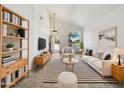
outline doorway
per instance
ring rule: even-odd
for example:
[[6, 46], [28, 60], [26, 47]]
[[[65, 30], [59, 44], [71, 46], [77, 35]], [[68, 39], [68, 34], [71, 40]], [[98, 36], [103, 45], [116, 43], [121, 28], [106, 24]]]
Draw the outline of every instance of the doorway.
[[52, 34], [51, 41], [51, 50], [53, 53], [57, 53], [60, 52], [60, 36], [59, 32], [56, 32]]

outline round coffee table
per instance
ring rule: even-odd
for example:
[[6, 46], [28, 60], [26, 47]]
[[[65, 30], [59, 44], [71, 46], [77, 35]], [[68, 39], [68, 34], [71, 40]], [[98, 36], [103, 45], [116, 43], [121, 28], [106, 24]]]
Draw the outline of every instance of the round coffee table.
[[79, 62], [76, 58], [72, 58], [70, 62], [69, 59], [70, 58], [64, 58], [63, 61], [66, 65], [66, 70], [68, 70], [68, 65], [71, 65], [72, 66], [71, 71], [72, 73], [74, 69], [74, 65]]

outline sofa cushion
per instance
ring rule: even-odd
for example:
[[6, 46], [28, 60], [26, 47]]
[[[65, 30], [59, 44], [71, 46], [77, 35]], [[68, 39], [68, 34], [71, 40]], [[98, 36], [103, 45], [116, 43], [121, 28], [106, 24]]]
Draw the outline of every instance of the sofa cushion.
[[87, 49], [85, 55], [87, 55], [92, 56], [93, 54], [93, 50], [91, 49]]
[[107, 54], [104, 58], [104, 60], [110, 60], [111, 58], [111, 54]]
[[99, 59], [93, 56], [83, 56], [84, 61], [85, 61], [90, 65], [96, 69], [100, 71], [102, 71], [102, 60]]
[[117, 56], [118, 55], [112, 54], [111, 55], [111, 60], [117, 60], [118, 59]]
[[96, 52], [95, 58], [96, 56], [98, 59], [102, 59], [103, 55], [103, 52]]
[[94, 67], [99, 70], [102, 71], [102, 61], [100, 60], [94, 60], [93, 63]]
[[88, 50], [87, 48], [86, 53], [85, 55], [89, 55], [89, 48]]
[[68, 47], [66, 48], [64, 48], [64, 53], [72, 53], [72, 48]]
[[89, 56], [92, 56], [93, 52], [93, 50], [89, 50]]
[[93, 56], [83, 56], [83, 59], [89, 62], [97, 61], [97, 62], [101, 61], [101, 60]]

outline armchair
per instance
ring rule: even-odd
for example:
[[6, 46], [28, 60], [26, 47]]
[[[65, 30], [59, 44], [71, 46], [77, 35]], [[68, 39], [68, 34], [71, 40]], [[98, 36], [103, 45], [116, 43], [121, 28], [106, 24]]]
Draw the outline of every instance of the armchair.
[[73, 49], [70, 47], [64, 47], [62, 50], [62, 57], [64, 58], [65, 57], [69, 57], [69, 55], [72, 55], [74, 58], [75, 53], [74, 49]]

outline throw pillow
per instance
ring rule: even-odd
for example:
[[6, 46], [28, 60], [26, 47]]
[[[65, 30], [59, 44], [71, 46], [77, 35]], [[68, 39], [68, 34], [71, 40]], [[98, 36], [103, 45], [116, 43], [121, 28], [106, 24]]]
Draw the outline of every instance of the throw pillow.
[[107, 54], [104, 58], [104, 60], [110, 60], [111, 59], [111, 55], [109, 54]]
[[93, 50], [89, 50], [89, 56], [93, 56], [92, 55]]
[[64, 53], [72, 53], [72, 48], [68, 47], [66, 48], [64, 48]]
[[95, 56], [100, 59], [102, 59], [103, 56], [103, 52], [96, 52], [96, 55]]
[[113, 55], [112, 54], [111, 59], [116, 60], [118, 59], [117, 55]]
[[89, 55], [89, 49], [86, 50], [86, 55]]

